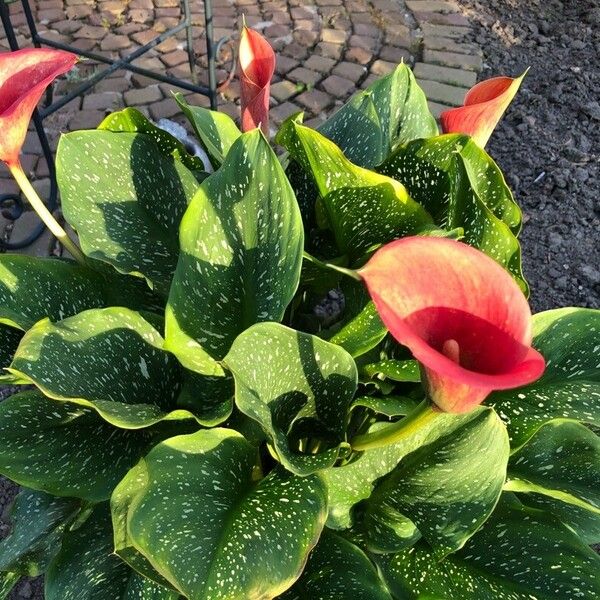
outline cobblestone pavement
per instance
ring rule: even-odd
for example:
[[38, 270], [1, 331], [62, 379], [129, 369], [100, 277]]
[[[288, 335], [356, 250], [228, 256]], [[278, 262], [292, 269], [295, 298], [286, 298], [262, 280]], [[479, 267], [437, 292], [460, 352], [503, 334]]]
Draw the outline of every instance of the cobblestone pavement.
[[[431, 109], [436, 116], [447, 107], [462, 103], [466, 89], [473, 85], [482, 66], [481, 50], [463, 39], [469, 32], [469, 21], [451, 0], [317, 0], [306, 2], [295, 0], [213, 0], [215, 40], [237, 33], [242, 14], [250, 26], [262, 31], [277, 52], [277, 68], [272, 87], [271, 121], [275, 126], [292, 113], [305, 109], [305, 121], [316, 126], [358, 89], [366, 87], [376, 78], [389, 72], [400, 60], [410, 64], [430, 100]], [[40, 33], [47, 37], [115, 57], [126, 55], [177, 23], [180, 16], [179, 0], [31, 0]], [[44, 121], [53, 150], [62, 131], [96, 127], [107, 113], [125, 106], [135, 106], [154, 120], [167, 118], [184, 123], [171, 94], [173, 87], [136, 74], [119, 71]], [[184, 79], [190, 78], [184, 30], [139, 59], [134, 64]], [[22, 162], [43, 198], [49, 190], [48, 169], [35, 134], [30, 132], [23, 150]], [[194, 27], [194, 45], [200, 82], [207, 83], [203, 3], [199, 0], [191, 0]], [[23, 216], [14, 224], [0, 215], [0, 236], [4, 239], [22, 239], [38, 219], [31, 213]], [[56, 88], [55, 96], [65, 92], [102, 67], [91, 60], [77, 66]], [[238, 118], [239, 87], [235, 78], [219, 97], [219, 110]], [[20, 2], [15, 1], [9, 7], [22, 46], [28, 45], [26, 25]], [[51, 239], [48, 232], [23, 252], [39, 255], [51, 253]], [[0, 164], [0, 194], [17, 190], [4, 166]], [[208, 106], [207, 98], [183, 91], [191, 104]], [[8, 48], [6, 38], [0, 36], [0, 52]], [[227, 49], [223, 57], [223, 66], [228, 65]], [[219, 69], [219, 78], [226, 78], [226, 71]]]

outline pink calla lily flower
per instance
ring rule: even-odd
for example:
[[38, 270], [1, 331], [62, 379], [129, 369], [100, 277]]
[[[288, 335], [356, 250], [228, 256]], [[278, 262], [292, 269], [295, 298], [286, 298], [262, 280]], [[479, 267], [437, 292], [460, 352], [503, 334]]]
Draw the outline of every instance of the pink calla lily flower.
[[483, 148], [486, 144], [503, 114], [516, 94], [526, 73], [517, 78], [503, 77], [490, 78], [477, 84], [467, 92], [463, 106], [445, 111], [440, 116], [443, 133], [461, 133], [470, 135], [479, 146]]
[[470, 411], [482, 402], [491, 391], [519, 387], [534, 381], [540, 377], [545, 367], [544, 359], [532, 346], [532, 324], [530, 308], [519, 287], [505, 270], [485, 254], [463, 243], [443, 238], [409, 237], [389, 243], [378, 251], [358, 273], [364, 280], [381, 318], [396, 340], [409, 348], [421, 366], [428, 395], [438, 409], [445, 412], [460, 413]]
[[0, 160], [13, 167], [19, 163], [19, 154], [24, 141], [32, 114], [47, 86], [55, 79], [71, 69], [78, 59], [75, 54], [53, 49], [31, 48], [0, 54]]
[[269, 129], [268, 123], [269, 119], [270, 84], [275, 68], [276, 58], [273, 50], [265, 38], [257, 32], [250, 29], [244, 25], [242, 30], [239, 51], [239, 70], [241, 98], [241, 115], [242, 131], [246, 132], [260, 126], [264, 134], [268, 137]]

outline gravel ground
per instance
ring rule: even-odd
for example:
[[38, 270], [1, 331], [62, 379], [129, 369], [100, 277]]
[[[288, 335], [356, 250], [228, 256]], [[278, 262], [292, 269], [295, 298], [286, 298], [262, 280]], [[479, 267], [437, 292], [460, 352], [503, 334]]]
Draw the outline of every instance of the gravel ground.
[[[596, 0], [530, 0], [526, 3], [519, 0], [458, 0], [464, 12], [473, 22], [475, 29], [474, 40], [483, 48], [485, 59], [483, 78], [503, 74], [515, 76], [530, 67], [530, 71], [517, 97], [493, 136], [487, 149], [500, 165], [524, 212], [525, 227], [521, 237], [525, 272], [532, 288], [531, 302], [535, 311], [570, 305], [600, 307], [600, 189], [599, 166], [600, 135], [600, 8]], [[16, 493], [16, 488], [0, 476], [0, 538], [6, 533], [5, 513]], [[42, 583], [39, 579], [21, 581], [8, 600], [26, 598], [43, 599]], [[10, 394], [8, 388], [0, 388], [0, 400]]]
[[535, 312], [568, 305], [600, 307], [600, 188], [599, 167], [600, 133], [600, 5], [597, 0], [457, 0], [474, 27], [474, 40], [483, 48], [485, 65], [481, 78], [503, 75], [515, 76], [530, 68], [519, 92], [486, 148], [497, 161], [524, 212], [525, 223], [521, 239], [525, 274], [532, 287], [531, 303]]

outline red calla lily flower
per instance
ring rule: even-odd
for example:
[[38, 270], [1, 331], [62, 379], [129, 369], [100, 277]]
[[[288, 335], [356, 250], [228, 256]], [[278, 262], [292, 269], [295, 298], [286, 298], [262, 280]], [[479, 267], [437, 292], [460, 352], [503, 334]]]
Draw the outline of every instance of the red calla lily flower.
[[500, 119], [516, 94], [526, 73], [517, 78], [499, 77], [486, 80], [477, 84], [467, 92], [463, 106], [445, 111], [440, 116], [441, 125], [444, 133], [463, 133], [471, 136], [482, 149], [486, 144]]
[[78, 59], [75, 54], [53, 49], [31, 48], [0, 54], [0, 159], [10, 166], [16, 166], [19, 161], [18, 157], [26, 136], [28, 125], [32, 114], [46, 88], [55, 78], [71, 69]]
[[260, 126], [264, 134], [268, 137], [269, 131], [268, 123], [269, 117], [270, 83], [274, 73], [276, 60], [274, 52], [265, 38], [258, 33], [244, 26], [242, 30], [239, 51], [239, 70], [241, 98], [241, 111], [242, 131], [246, 132]]
[[364, 280], [381, 318], [397, 341], [408, 347], [421, 365], [428, 394], [439, 410], [452, 413], [467, 412], [481, 403], [491, 391], [518, 387], [534, 381], [540, 377], [545, 367], [544, 359], [531, 345], [532, 336], [531, 313], [526, 299], [512, 278], [501, 266], [481, 252], [463, 243], [443, 238], [409, 237], [389, 243], [378, 251], [358, 273]]

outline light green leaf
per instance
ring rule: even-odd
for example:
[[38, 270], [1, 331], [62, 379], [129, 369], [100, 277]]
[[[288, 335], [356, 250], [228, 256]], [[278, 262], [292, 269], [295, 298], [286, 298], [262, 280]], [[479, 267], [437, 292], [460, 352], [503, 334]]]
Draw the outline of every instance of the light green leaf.
[[147, 429], [136, 431], [116, 429], [105, 421], [92, 409], [70, 402], [51, 400], [34, 390], [12, 396], [0, 404], [0, 437], [2, 444], [0, 455], [0, 472], [20, 484], [59, 496], [72, 496], [95, 502], [108, 499], [116, 485], [129, 469], [149, 450], [153, 442], [152, 432]]
[[393, 600], [370, 560], [357, 546], [325, 529], [315, 549], [311, 552], [306, 566], [300, 578], [292, 588], [278, 598], [284, 600]]
[[216, 169], [223, 163], [232, 145], [242, 134], [233, 120], [225, 113], [206, 109], [206, 108], [190, 106], [181, 93], [175, 93], [174, 97], [182, 111], [190, 122], [198, 138], [208, 155], [212, 165]]
[[428, 108], [427, 100], [407, 65], [401, 63], [393, 72], [375, 82], [365, 90], [357, 93], [339, 110], [322, 125], [318, 128], [319, 132], [339, 146], [349, 160], [363, 167], [372, 168], [382, 163], [397, 146], [418, 138], [427, 138], [438, 134], [436, 123]]
[[157, 445], [124, 479], [114, 492], [112, 502], [113, 522], [117, 552], [121, 553], [121, 548], [134, 548], [143, 554], [156, 570], [187, 597], [199, 600], [273, 598], [290, 587], [300, 574], [308, 554], [317, 541], [326, 516], [326, 490], [319, 476], [298, 477], [275, 470], [256, 484], [253, 480], [257, 449], [234, 430], [212, 429], [169, 439]]
[[[411, 519], [432, 548], [436, 557], [440, 558], [459, 549], [481, 526], [492, 512], [501, 493], [505, 480], [509, 449], [508, 437], [504, 426], [493, 410], [485, 408], [477, 410], [470, 420], [462, 426], [405, 456], [394, 470], [380, 483], [366, 503], [368, 513], [377, 515], [377, 520], [384, 525], [389, 516], [394, 524], [398, 520], [395, 513]], [[377, 531], [367, 531], [367, 537], [377, 542]]]
[[116, 133], [142, 133], [151, 137], [165, 156], [171, 156], [179, 161], [184, 165], [201, 181], [209, 175], [204, 172], [204, 165], [201, 159], [188, 153], [184, 145], [176, 138], [165, 130], [158, 127], [135, 108], [128, 107], [120, 111], [114, 112], [106, 117], [98, 127], [99, 130], [106, 130]]
[[432, 215], [436, 224], [445, 229], [463, 228], [464, 234], [463, 241], [483, 251], [508, 270], [526, 293], [528, 288], [522, 274], [520, 247], [516, 238], [521, 228], [521, 212], [504, 180], [501, 172], [492, 159], [467, 136], [458, 134], [450, 134], [423, 140], [416, 140], [398, 148], [379, 169], [383, 174], [393, 177], [406, 186], [408, 193]]
[[388, 242], [407, 234], [416, 232], [425, 225], [432, 222], [430, 215], [409, 196], [404, 186], [391, 178], [355, 165], [346, 158], [339, 147], [318, 132], [303, 125], [296, 119], [290, 117], [282, 126], [278, 134], [277, 141], [286, 147], [290, 154], [314, 179], [330, 226], [340, 252], [356, 259], [374, 245]]
[[[425, 425], [411, 437], [401, 442], [361, 453], [348, 464], [325, 471], [323, 475], [328, 485], [329, 493], [329, 513], [327, 525], [334, 529], [346, 529], [352, 526], [352, 509], [356, 504], [370, 496], [378, 479], [390, 473], [404, 457], [421, 447], [432, 443], [440, 438], [455, 435], [474, 418], [481, 419], [480, 412], [485, 409], [476, 409], [475, 411], [462, 415], [442, 414]], [[376, 423], [369, 431], [374, 431], [378, 428], [388, 426], [388, 423]]]
[[21, 577], [21, 575], [16, 573], [8, 572], [0, 572], [0, 600], [6, 600], [9, 594]]
[[579, 308], [565, 308], [538, 313], [533, 319], [534, 338], [533, 345], [546, 358], [546, 371], [539, 380], [525, 387], [493, 393], [486, 401], [495, 407], [500, 416], [506, 423], [511, 439], [511, 446], [514, 452], [528, 441], [544, 423], [559, 418], [573, 419], [600, 426], [600, 346], [598, 339], [600, 332], [600, 310]]
[[82, 526], [66, 535], [61, 550], [52, 563], [46, 575], [45, 588], [45, 600], [178, 600], [178, 594], [144, 578], [133, 571], [113, 553], [113, 537], [109, 512], [106, 505], [102, 504], [97, 507], [89, 518]]
[[182, 220], [180, 234], [181, 252], [167, 307], [166, 322], [167, 347], [179, 355], [180, 350], [194, 345], [197, 353], [204, 351], [217, 359], [223, 358], [237, 335], [258, 321], [280, 321], [297, 288], [302, 263], [303, 233], [301, 219], [293, 192], [273, 151], [258, 129], [240, 136], [231, 148], [222, 167], [204, 182]]
[[10, 516], [12, 523], [11, 533], [0, 542], [0, 571], [10, 571], [21, 575], [36, 576], [44, 572], [48, 564], [60, 548], [60, 541], [65, 529], [73, 520], [80, 509], [80, 502], [71, 498], [56, 498], [43, 493], [25, 489], [18, 494], [11, 509]]
[[600, 558], [577, 538], [573, 532], [546, 513], [503, 499], [488, 521], [460, 552], [451, 555], [438, 562], [433, 553], [424, 543], [396, 555], [385, 555], [375, 558], [393, 595], [398, 598], [435, 598], [439, 600], [554, 600], [600, 598]]
[[[343, 349], [309, 334], [301, 333], [278, 324], [262, 323], [249, 328], [236, 339], [224, 362], [233, 374], [235, 382], [235, 402], [239, 409], [261, 425], [281, 463], [292, 472], [303, 475], [332, 466], [338, 456], [344, 437], [349, 408], [357, 383], [356, 364]], [[299, 440], [308, 436], [324, 441], [325, 450], [314, 454], [300, 452]]]
[[511, 457], [505, 489], [509, 491], [542, 494], [592, 512], [600, 519], [600, 438], [583, 425], [569, 421], [555, 420], [541, 427], [533, 437]]
[[98, 130], [72, 132], [61, 137], [57, 152], [57, 176], [65, 218], [78, 233], [82, 249], [86, 255], [113, 265], [118, 271], [143, 277], [163, 295], [167, 294], [179, 252], [177, 234], [180, 221], [189, 202], [199, 188], [196, 178], [180, 161], [164, 154], [150, 135], [136, 133], [119, 133]]
[[408, 414], [418, 406], [419, 402], [410, 398], [401, 396], [390, 395], [382, 397], [370, 396], [362, 396], [354, 399], [352, 403], [352, 408], [359, 407], [369, 408], [376, 413], [390, 417], [393, 417]]
[[345, 349], [351, 356], [355, 358], [364, 354], [378, 345], [384, 339], [387, 334], [387, 329], [381, 320], [373, 302], [369, 301], [360, 313], [346, 324], [329, 339], [330, 342], [338, 345]]
[[405, 360], [387, 359], [372, 363], [363, 366], [362, 370], [368, 378], [388, 379], [398, 382], [420, 382], [421, 378], [419, 366], [416, 360]]
[[9, 371], [21, 378], [21, 382], [34, 383], [45, 395], [58, 400], [66, 400], [93, 409], [111, 424], [127, 429], [134, 429], [151, 425], [165, 418], [192, 418], [187, 411], [173, 411], [182, 381], [181, 367], [173, 356], [162, 349], [163, 340], [159, 333], [137, 313], [124, 308], [114, 308], [85, 311], [55, 324], [46, 319], [39, 322], [27, 332], [21, 342]]

